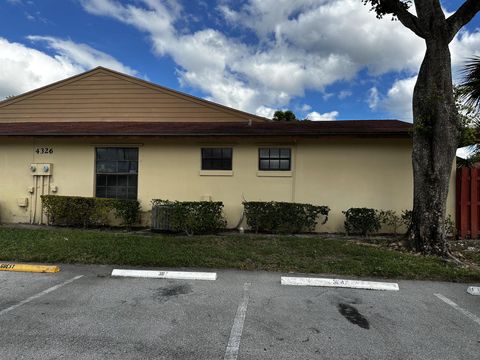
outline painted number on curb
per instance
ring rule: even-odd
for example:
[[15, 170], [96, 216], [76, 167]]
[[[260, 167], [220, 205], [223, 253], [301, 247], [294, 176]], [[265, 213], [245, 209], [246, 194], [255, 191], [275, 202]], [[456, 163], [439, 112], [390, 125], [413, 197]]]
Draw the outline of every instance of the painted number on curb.
[[159, 273], [158, 271], [158, 276], [162, 277], [166, 275], [166, 272], [164, 271], [160, 271]]
[[15, 266], [15, 264], [0, 264], [0, 269], [13, 269]]

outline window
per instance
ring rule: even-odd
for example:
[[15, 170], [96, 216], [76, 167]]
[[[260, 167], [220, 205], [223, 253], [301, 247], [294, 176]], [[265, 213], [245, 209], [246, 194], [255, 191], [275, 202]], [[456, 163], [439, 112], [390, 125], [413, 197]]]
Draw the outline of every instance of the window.
[[201, 169], [204, 170], [232, 170], [232, 148], [202, 148], [201, 151], [202, 160]]
[[291, 170], [291, 148], [259, 148], [259, 170], [266, 171], [287, 171]]
[[138, 148], [123, 148], [111, 147], [109, 148], [96, 148], [96, 197], [105, 198], [128, 199], [137, 199], [138, 169]]

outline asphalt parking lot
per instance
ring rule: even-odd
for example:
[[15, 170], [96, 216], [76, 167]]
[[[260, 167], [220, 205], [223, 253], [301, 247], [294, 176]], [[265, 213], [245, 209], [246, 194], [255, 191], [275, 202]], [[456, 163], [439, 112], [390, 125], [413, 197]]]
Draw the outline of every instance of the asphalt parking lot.
[[[78, 266], [64, 265], [60, 273], [46, 274], [0, 272], [0, 359], [476, 359], [480, 351], [480, 297], [466, 294], [466, 284], [417, 281], [399, 281], [400, 291], [376, 291], [330, 288], [281, 286], [279, 273], [230, 271], [218, 271], [217, 281], [206, 281], [116, 278], [110, 277], [112, 266]], [[443, 298], [455, 303], [457, 307], [447, 303]]]

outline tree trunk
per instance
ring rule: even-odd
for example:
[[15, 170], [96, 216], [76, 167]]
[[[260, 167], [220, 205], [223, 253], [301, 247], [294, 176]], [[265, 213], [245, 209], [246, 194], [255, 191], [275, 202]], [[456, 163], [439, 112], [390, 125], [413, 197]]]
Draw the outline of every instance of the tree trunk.
[[[412, 157], [414, 181], [414, 196], [413, 217], [409, 235], [412, 247], [417, 251], [445, 256], [449, 254], [444, 228], [446, 205], [452, 167], [458, 143], [459, 124], [457, 110], [454, 102], [449, 44], [461, 28], [470, 21], [480, 10], [480, 0], [465, 0], [455, 13], [446, 18], [439, 0], [361, 0], [365, 3], [370, 3], [379, 17], [392, 13], [406, 27], [425, 40], [427, 49], [416, 83], [413, 96], [413, 114], [414, 118], [413, 137], [413, 152]], [[407, 10], [412, 2], [415, 6], [416, 16]]]
[[457, 113], [453, 96], [451, 61], [447, 37], [443, 32], [442, 26], [433, 25], [426, 40], [427, 49], [425, 57], [420, 70], [414, 91], [413, 102], [414, 129], [413, 138], [413, 152], [412, 156], [414, 180], [413, 226], [411, 237], [411, 245], [415, 250], [428, 254], [434, 254], [444, 256], [448, 255], [448, 249], [444, 227], [446, 204], [453, 161], [456, 153], [458, 138]]

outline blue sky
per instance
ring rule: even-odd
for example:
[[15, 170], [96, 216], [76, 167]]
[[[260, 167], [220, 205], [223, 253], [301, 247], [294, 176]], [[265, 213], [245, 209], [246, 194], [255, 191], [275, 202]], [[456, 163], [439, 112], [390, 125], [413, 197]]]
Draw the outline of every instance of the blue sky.
[[[250, 112], [270, 116], [275, 109], [291, 109], [301, 118], [308, 117], [314, 120], [329, 119], [370, 119], [393, 118], [411, 120], [410, 100], [416, 74], [424, 52], [423, 42], [398, 22], [387, 19], [379, 20], [358, 0], [202, 0], [198, 1], [176, 0], [137, 0], [125, 1], [103, 0], [0, 0], [0, 98], [20, 93], [101, 65], [134, 75], [162, 85]], [[480, 16], [478, 16], [456, 37], [451, 46], [454, 74], [468, 57], [480, 54]], [[447, 12], [454, 11], [463, 1], [452, 0], [441, 2]]]

